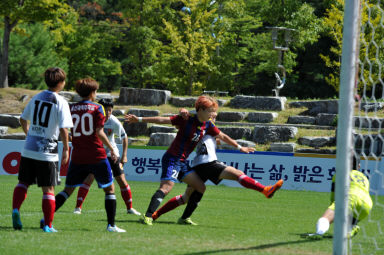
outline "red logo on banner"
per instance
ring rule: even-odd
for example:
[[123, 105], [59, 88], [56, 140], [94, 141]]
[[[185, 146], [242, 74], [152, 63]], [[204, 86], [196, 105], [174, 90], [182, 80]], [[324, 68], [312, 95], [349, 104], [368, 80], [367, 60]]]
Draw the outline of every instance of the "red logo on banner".
[[17, 174], [19, 169], [20, 161], [21, 157], [21, 153], [19, 152], [11, 152], [4, 157], [2, 165], [4, 170], [9, 174]]

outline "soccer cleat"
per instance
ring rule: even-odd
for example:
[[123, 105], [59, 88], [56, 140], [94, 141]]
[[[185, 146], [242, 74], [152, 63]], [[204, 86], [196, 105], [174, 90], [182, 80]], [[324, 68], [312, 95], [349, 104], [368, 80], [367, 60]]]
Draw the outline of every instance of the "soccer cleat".
[[108, 224], [107, 229], [108, 232], [116, 232], [121, 233], [126, 232], [126, 230], [118, 228], [115, 224], [115, 226], [110, 226], [112, 225]]
[[279, 190], [283, 184], [283, 180], [282, 179], [278, 181], [272, 186], [266, 186], [262, 192], [266, 197], [267, 198], [272, 198], [275, 192]]
[[40, 228], [43, 229], [45, 225], [45, 223], [44, 218], [40, 220]]
[[75, 208], [73, 213], [76, 214], [81, 214], [82, 209], [79, 207], [77, 207]]
[[357, 234], [360, 230], [360, 228], [357, 224], [356, 226], [354, 226], [349, 235], [350, 238], [352, 238], [357, 235]]
[[153, 225], [153, 219], [150, 217], [143, 216], [140, 220], [143, 224], [151, 226]]
[[128, 214], [132, 214], [140, 216], [142, 214], [133, 208], [130, 209], [128, 209], [127, 212]]
[[159, 218], [158, 212], [156, 210], [152, 215], [152, 219], [155, 220]]
[[20, 217], [20, 213], [19, 213], [18, 209], [13, 209], [12, 213], [12, 217], [13, 227], [15, 230], [20, 230], [22, 229], [22, 225]]
[[179, 224], [186, 225], [198, 225], [198, 224], [192, 221], [191, 218], [185, 218], [187, 219], [178, 218], [180, 219], [176, 222]]
[[54, 226], [50, 227], [47, 225], [46, 224], [43, 228], [43, 232], [52, 233], [54, 233], [59, 232], [57, 230], [52, 227]]

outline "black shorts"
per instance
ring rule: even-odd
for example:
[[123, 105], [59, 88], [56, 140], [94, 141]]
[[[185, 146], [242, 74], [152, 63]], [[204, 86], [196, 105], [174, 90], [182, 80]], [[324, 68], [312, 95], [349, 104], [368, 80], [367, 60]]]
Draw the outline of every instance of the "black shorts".
[[18, 180], [21, 182], [27, 183], [29, 185], [38, 183], [36, 184], [40, 187], [45, 186], [56, 186], [58, 179], [58, 162], [46, 161], [37, 160], [25, 157], [21, 157], [19, 169]]
[[202, 180], [204, 183], [208, 180], [212, 181], [214, 184], [218, 185], [221, 181], [223, 179], [219, 179], [219, 177], [222, 172], [227, 166], [223, 163], [219, 161], [214, 161], [207, 163], [203, 164], [193, 167], [193, 169]]
[[110, 164], [112, 170], [113, 176], [114, 177], [121, 176], [119, 175], [124, 174], [124, 170], [120, 167], [120, 158], [117, 159], [116, 163], [114, 162], [113, 161], [109, 156], [108, 159], [108, 160]]

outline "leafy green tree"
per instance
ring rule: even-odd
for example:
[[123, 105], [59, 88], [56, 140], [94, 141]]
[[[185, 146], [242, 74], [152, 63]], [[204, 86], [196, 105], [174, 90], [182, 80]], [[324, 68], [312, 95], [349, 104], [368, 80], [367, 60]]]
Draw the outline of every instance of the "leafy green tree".
[[[360, 64], [359, 75], [362, 82], [358, 83], [358, 90], [361, 94], [366, 84], [365, 92], [372, 92], [372, 96], [377, 92], [381, 97], [383, 92], [382, 85], [378, 86], [379, 91], [376, 91], [376, 85], [381, 84], [384, 76], [381, 70], [381, 66], [384, 61], [383, 41], [384, 35], [384, 29], [382, 25], [384, 4], [376, 1], [362, 1], [361, 19], [360, 46], [359, 54]], [[340, 79], [339, 81], [342, 47], [342, 40], [344, 8], [344, 1], [340, 0], [335, 0], [327, 10], [323, 21], [328, 33], [335, 43], [330, 49], [330, 54], [321, 56], [325, 63], [332, 71], [326, 79], [327, 83], [338, 91]]]
[[48, 66], [58, 66], [67, 71], [67, 66], [66, 59], [59, 56], [56, 50], [56, 44], [52, 37], [52, 36], [43, 24], [39, 23], [34, 24], [26, 25], [22, 25], [18, 28], [20, 32], [14, 34], [10, 43], [9, 68], [9, 83], [18, 86], [25, 87], [31, 89], [42, 89], [46, 87], [43, 77], [44, 72]]
[[68, 62], [68, 80], [70, 87], [73, 86], [75, 80], [88, 76], [93, 78], [100, 82], [102, 88], [107, 86], [108, 77], [121, 74], [121, 67], [119, 62], [113, 60], [110, 56], [112, 47], [114, 47], [118, 41], [114, 33], [108, 33], [112, 28], [108, 22], [99, 22], [96, 24], [92, 22], [84, 21], [79, 23], [74, 32], [66, 35], [63, 39], [64, 46], [62, 55], [66, 57]]
[[253, 85], [251, 81], [250, 76], [254, 73], [253, 70], [258, 64], [252, 63], [254, 58], [253, 56], [258, 53], [257, 42], [257, 36], [256, 32], [262, 24], [260, 20], [252, 11], [252, 4], [247, 1], [237, 1], [228, 0], [215, 3], [218, 5], [215, 20], [217, 21], [212, 24], [218, 45], [216, 52], [213, 56], [212, 72], [207, 83], [207, 89], [212, 90], [225, 90], [234, 93], [238, 93], [242, 87], [247, 87]]
[[143, 88], [166, 88], [165, 84], [160, 77], [162, 76], [161, 68], [155, 68], [160, 61], [160, 50], [163, 44], [167, 43], [167, 39], [161, 32], [164, 26], [162, 22], [162, 18], [171, 19], [175, 16], [174, 9], [176, 0], [155, 0], [151, 1], [145, 0], [121, 0], [120, 4], [123, 14], [123, 16], [127, 23], [127, 28], [122, 39], [122, 48], [126, 55], [122, 61], [123, 77], [123, 84], [127, 86]]
[[169, 43], [163, 45], [161, 53], [162, 69], [165, 73], [164, 80], [167, 84], [169, 89], [177, 93], [190, 95], [201, 93], [204, 85], [204, 76], [212, 72], [211, 62], [213, 56], [216, 52], [216, 48], [218, 44], [216, 40], [212, 35], [211, 24], [214, 18], [215, 8], [209, 9], [209, 1], [190, 0], [188, 1], [182, 1], [185, 8], [180, 10], [176, 10], [177, 14], [173, 20], [169, 20], [163, 19], [164, 28], [163, 32], [167, 37]]
[[[262, 0], [247, 5], [252, 11], [253, 15], [263, 21], [263, 25], [264, 29], [257, 31], [257, 37], [253, 55], [249, 57], [250, 65], [256, 66], [247, 72], [251, 77], [255, 77], [259, 76], [264, 77], [264, 80], [254, 79], [253, 86], [249, 87], [247, 91], [253, 90], [258, 94], [271, 94], [271, 90], [275, 81], [274, 73], [277, 71], [278, 55], [278, 51], [273, 50], [273, 44], [271, 38], [271, 31], [266, 27], [284, 27], [296, 30], [291, 34], [293, 39], [289, 43], [290, 50], [284, 53], [283, 64], [287, 72], [287, 82], [286, 86], [293, 82], [293, 78], [295, 75], [294, 70], [298, 63], [297, 57], [299, 52], [317, 42], [323, 29], [321, 21], [314, 13], [315, 11], [313, 7], [303, 1], [291, 0]], [[278, 41], [278, 45], [285, 45], [284, 39], [282, 38]]]
[[0, 51], [0, 88], [8, 87], [8, 73], [9, 51], [10, 36], [13, 29], [20, 23], [36, 22], [55, 19], [65, 14], [70, 7], [61, 0], [35, 0], [31, 1], [25, 0], [21, 0], [17, 1], [13, 0], [2, 0], [0, 3], [0, 15], [3, 19], [4, 28], [2, 42], [2, 47]]

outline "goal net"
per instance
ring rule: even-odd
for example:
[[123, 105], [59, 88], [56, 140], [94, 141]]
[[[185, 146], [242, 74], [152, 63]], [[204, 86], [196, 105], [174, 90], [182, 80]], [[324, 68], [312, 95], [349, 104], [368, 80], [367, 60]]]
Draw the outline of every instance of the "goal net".
[[[337, 152], [336, 167], [338, 175], [342, 175], [341, 179], [336, 177], [336, 202], [333, 250], [333, 254], [384, 254], [384, 130], [384, 70], [384, 1], [376, 0], [347, 0], [344, 6], [344, 15], [343, 38], [340, 83], [339, 117], [337, 135]], [[360, 230], [356, 236], [351, 239], [348, 235], [351, 230], [350, 215], [348, 207], [349, 173], [351, 169], [350, 164], [350, 159], [353, 154], [360, 159], [360, 171], [369, 176], [370, 184], [370, 192], [373, 203], [373, 207], [368, 217], [358, 223]]]

